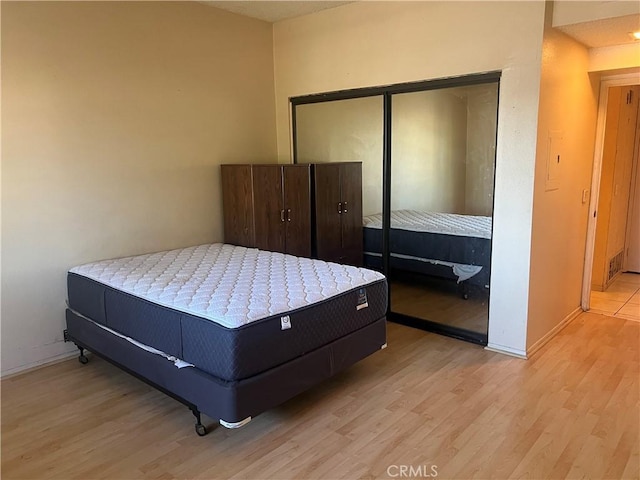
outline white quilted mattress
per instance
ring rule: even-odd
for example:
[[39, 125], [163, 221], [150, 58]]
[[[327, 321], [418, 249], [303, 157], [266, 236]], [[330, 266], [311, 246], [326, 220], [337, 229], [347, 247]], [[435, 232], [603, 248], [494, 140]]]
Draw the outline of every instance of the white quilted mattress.
[[384, 278], [382, 274], [366, 269], [225, 244], [209, 244], [151, 254], [95, 262], [73, 268], [69, 272], [87, 277], [113, 288], [164, 306], [213, 321], [228, 328], [237, 328], [257, 320], [311, 305]]
[[[391, 228], [412, 231], [491, 239], [492, 217], [432, 212], [425, 212], [410, 210], [396, 210], [391, 212]], [[362, 225], [366, 228], [382, 229], [382, 213], [364, 217]]]

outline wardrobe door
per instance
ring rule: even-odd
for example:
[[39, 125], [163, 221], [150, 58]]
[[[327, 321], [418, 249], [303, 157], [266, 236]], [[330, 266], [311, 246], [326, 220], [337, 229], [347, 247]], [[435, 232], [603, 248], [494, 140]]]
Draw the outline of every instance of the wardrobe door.
[[222, 165], [221, 170], [222, 187], [223, 191], [224, 237], [225, 243], [249, 247], [254, 247], [254, 219], [252, 185], [252, 172], [251, 165]]
[[254, 197], [255, 247], [263, 250], [285, 252], [285, 215], [283, 203], [282, 167], [278, 165], [253, 165], [253, 191]]
[[307, 257], [311, 257], [311, 209], [310, 186], [310, 165], [288, 165], [283, 167], [285, 223], [285, 252], [293, 255]]
[[362, 163], [345, 163], [340, 165], [340, 182], [342, 209], [341, 220], [342, 250], [343, 263], [360, 266], [362, 265], [363, 245], [362, 182]]
[[341, 209], [340, 174], [340, 164], [314, 164], [315, 221], [315, 256], [320, 259], [340, 263], [342, 255]]

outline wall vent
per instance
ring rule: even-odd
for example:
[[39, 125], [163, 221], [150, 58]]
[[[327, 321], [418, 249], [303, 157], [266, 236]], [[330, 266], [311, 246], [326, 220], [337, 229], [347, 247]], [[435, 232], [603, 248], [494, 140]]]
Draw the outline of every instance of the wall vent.
[[620, 252], [610, 259], [609, 263], [608, 278], [608, 282], [618, 273], [622, 270], [623, 261], [624, 255], [624, 251], [620, 251]]

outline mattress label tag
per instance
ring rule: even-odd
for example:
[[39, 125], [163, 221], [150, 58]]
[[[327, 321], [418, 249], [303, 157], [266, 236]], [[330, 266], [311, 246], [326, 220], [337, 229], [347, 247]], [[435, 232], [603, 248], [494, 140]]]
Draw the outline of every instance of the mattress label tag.
[[291, 323], [290, 318], [288, 315], [286, 316], [281, 317], [281, 330], [284, 330], [292, 328], [291, 327]]
[[360, 310], [368, 307], [368, 302], [367, 297], [366, 288], [362, 288], [358, 290], [357, 299], [356, 310]]

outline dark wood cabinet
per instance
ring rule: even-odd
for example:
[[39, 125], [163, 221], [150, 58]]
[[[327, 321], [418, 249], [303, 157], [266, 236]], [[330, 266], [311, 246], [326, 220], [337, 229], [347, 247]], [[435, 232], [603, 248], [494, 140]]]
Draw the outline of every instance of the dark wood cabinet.
[[360, 162], [346, 162], [344, 163], [268, 165], [222, 165], [222, 175], [224, 222], [224, 239], [226, 243], [292, 254], [297, 256], [312, 257], [334, 262], [356, 265], [362, 265], [362, 167]]
[[324, 260], [355, 265], [362, 265], [363, 234], [362, 225], [362, 164], [357, 162], [313, 164], [314, 213], [315, 219], [313, 231], [314, 256]]
[[255, 243], [254, 213], [253, 204], [253, 190], [252, 169], [251, 165], [221, 165], [221, 177], [223, 197], [224, 225], [224, 242], [231, 244], [252, 247]]
[[299, 165], [222, 165], [222, 176], [225, 242], [227, 243], [309, 257], [311, 256], [311, 176], [310, 165]]
[[255, 230], [255, 240], [252, 246], [264, 250], [286, 252], [285, 237], [285, 226], [283, 212], [284, 208], [282, 172], [280, 167], [253, 165], [253, 176], [254, 216]]
[[284, 217], [286, 222], [285, 235], [286, 252], [298, 256], [311, 257], [311, 252], [311, 191], [310, 165], [289, 165], [283, 168], [284, 192]]

